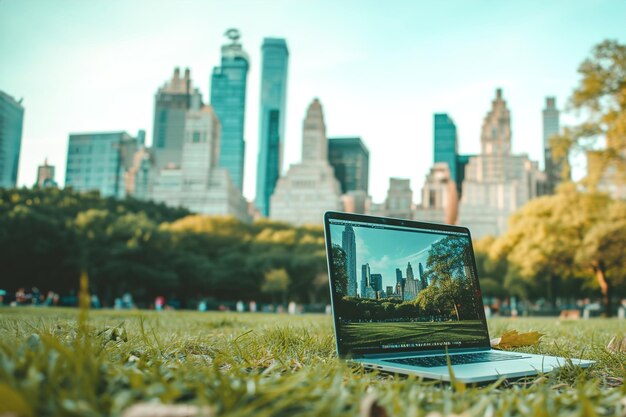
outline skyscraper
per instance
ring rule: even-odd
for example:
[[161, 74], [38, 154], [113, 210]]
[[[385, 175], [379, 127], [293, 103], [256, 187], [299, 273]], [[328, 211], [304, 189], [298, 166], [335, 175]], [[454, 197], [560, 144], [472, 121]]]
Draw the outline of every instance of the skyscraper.
[[270, 198], [273, 193], [282, 168], [285, 134], [287, 75], [289, 53], [285, 39], [265, 38], [262, 47], [262, 63], [259, 126], [259, 144], [255, 206], [264, 217], [269, 215]]
[[546, 106], [542, 113], [543, 117], [543, 132], [544, 154], [544, 165], [547, 178], [547, 183], [548, 191], [552, 192], [561, 179], [561, 164], [556, 164], [552, 157], [551, 151], [550, 138], [554, 135], [558, 134], [560, 129], [560, 123], [559, 121], [560, 113], [556, 106], [556, 101], [555, 97], [546, 97]]
[[184, 141], [180, 166], [164, 167], [155, 178], [152, 190], [152, 199], [175, 207], [182, 206], [193, 212], [214, 215], [231, 215], [243, 221], [248, 221], [247, 204], [240, 191], [232, 182], [226, 169], [218, 166], [220, 142], [220, 124], [211, 106], [207, 105], [199, 108], [192, 108], [186, 112]]
[[510, 116], [510, 112], [505, 101], [502, 97], [502, 91], [499, 87], [496, 91], [496, 97], [492, 103], [492, 108], [488, 113], [483, 122], [481, 136], [481, 149], [483, 155], [510, 155], [511, 151], [511, 139]]
[[334, 169], [335, 175], [341, 185], [342, 193], [347, 193], [351, 191], [363, 191], [368, 194], [369, 170], [369, 152], [367, 148], [359, 137], [350, 138], [328, 138], [328, 144], [329, 148], [328, 153], [330, 163]]
[[456, 184], [451, 178], [448, 164], [444, 162], [437, 162], [431, 168], [425, 179], [422, 189], [422, 201], [415, 213], [415, 219], [422, 221], [444, 222], [448, 224], [456, 224], [458, 213], [458, 197]]
[[368, 263], [362, 265], [361, 272], [362, 272], [361, 276], [361, 280], [360, 291], [361, 298], [369, 298], [367, 289], [370, 288], [371, 282], [371, 272], [370, 267]]
[[410, 261], [407, 266], [406, 275], [407, 275], [404, 287], [403, 296], [403, 301], [409, 301], [414, 300], [417, 296], [420, 290], [419, 285], [419, 281], [415, 279], [413, 270]]
[[17, 101], [12, 97], [0, 90], [0, 187], [7, 188], [12, 188], [16, 186], [19, 160], [21, 146], [24, 109], [21, 104], [21, 100]]
[[[444, 113], [434, 114], [434, 163], [446, 163], [449, 169], [451, 179], [456, 182], [457, 180], [457, 168], [458, 147], [456, 126], [448, 114]], [[461, 184], [457, 184], [458, 189]]]
[[421, 285], [421, 289], [425, 289], [428, 285], [428, 281], [426, 277], [425, 270], [424, 272], [423, 264], [420, 262], [418, 265], [419, 276]]
[[371, 286], [375, 293], [381, 292], [385, 289], [383, 289], [382, 280], [382, 274], [378, 273], [375, 273], [370, 275], [371, 281], [370, 286]]
[[44, 164], [39, 166], [37, 170], [37, 180], [35, 186], [40, 188], [55, 187], [57, 185], [54, 179], [55, 177], [55, 166], [49, 165], [47, 159], [45, 159]]
[[[168, 165], [173, 166], [180, 166], [181, 162], [185, 128], [186, 111], [191, 108], [200, 106], [202, 100], [200, 91], [193, 87], [189, 69], [186, 69], [182, 78], [178, 66], [174, 71], [172, 78], [156, 91], [155, 99], [153, 133], [153, 147], [156, 166], [159, 169]], [[138, 140], [143, 143], [141, 134]]]
[[285, 176], [281, 177], [271, 198], [270, 213], [270, 219], [289, 222], [296, 225], [309, 224], [322, 224], [324, 213], [329, 210], [341, 210], [341, 188], [327, 159], [328, 147], [322, 107], [318, 99], [314, 99], [308, 108], [303, 124], [302, 162], [291, 166]]
[[515, 155], [511, 153], [511, 138], [510, 113], [501, 89], [497, 89], [491, 108], [484, 119], [481, 136], [481, 155], [470, 157], [465, 172], [466, 176], [463, 185], [463, 194], [459, 210], [460, 223], [470, 227], [474, 238], [480, 238], [486, 235], [498, 236], [506, 230], [509, 216], [531, 199], [537, 197], [545, 182], [545, 175], [538, 168], [537, 162], [531, 161], [526, 154]]
[[352, 226], [346, 225], [344, 230], [342, 233], [342, 248], [346, 255], [346, 260], [348, 280], [347, 295], [354, 297], [357, 295], [357, 286], [356, 255], [356, 247], [355, 234]]
[[68, 148], [65, 185], [79, 192], [98, 191], [102, 197], [124, 198], [127, 194], [125, 184], [125, 173], [133, 165], [133, 157], [139, 146], [139, 138], [131, 137], [127, 132], [119, 132], [107, 132], [70, 134]]
[[243, 190], [245, 144], [244, 135], [245, 104], [247, 75], [249, 67], [249, 58], [238, 41], [241, 35], [237, 29], [230, 29], [224, 34], [231, 42], [221, 47], [221, 65], [213, 69], [211, 81], [211, 103], [222, 127], [219, 164], [228, 170], [234, 183], [239, 189]]

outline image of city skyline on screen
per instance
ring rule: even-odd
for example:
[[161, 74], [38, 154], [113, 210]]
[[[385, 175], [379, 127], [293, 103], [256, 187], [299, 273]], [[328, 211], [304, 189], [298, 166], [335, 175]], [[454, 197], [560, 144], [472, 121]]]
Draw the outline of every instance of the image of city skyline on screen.
[[481, 317], [482, 304], [473, 265], [473, 256], [469, 236], [442, 232], [361, 226], [357, 224], [330, 223], [331, 249], [331, 278], [333, 282], [333, 298], [341, 347], [353, 351], [378, 349], [469, 346], [483, 343], [489, 338]]

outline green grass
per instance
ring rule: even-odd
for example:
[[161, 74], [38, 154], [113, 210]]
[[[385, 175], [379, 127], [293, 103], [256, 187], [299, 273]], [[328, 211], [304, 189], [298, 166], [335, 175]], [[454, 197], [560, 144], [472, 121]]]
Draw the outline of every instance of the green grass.
[[374, 396], [390, 416], [426, 416], [430, 411], [467, 416], [626, 416], [625, 354], [611, 354], [604, 349], [611, 337], [626, 328], [626, 322], [615, 320], [594, 320], [558, 323], [556, 319], [498, 319], [489, 322], [491, 336], [500, 335], [505, 329], [537, 330], [546, 334], [539, 346], [522, 349], [528, 351], [597, 360], [599, 365], [587, 370], [569, 368], [538, 378], [530, 384], [492, 385], [480, 388], [442, 385], [409, 377], [397, 377], [368, 372], [336, 360], [331, 318], [327, 316], [286, 316], [255, 314], [177, 312], [109, 311], [90, 312], [86, 324], [80, 326], [78, 310], [56, 309], [0, 309], [0, 415], [12, 408], [21, 411], [15, 415], [58, 416], [119, 416], [132, 404], [148, 401], [209, 406], [217, 416], [357, 416], [364, 398]]
[[485, 336], [482, 325], [480, 321], [467, 320], [458, 322], [415, 322], [411, 323], [401, 322], [390, 322], [354, 323], [347, 324], [342, 327], [342, 336], [345, 340], [348, 347], [376, 346], [393, 343], [414, 343], [422, 341], [426, 342], [445, 342], [452, 339], [463, 342], [472, 341], [479, 339], [484, 340]]

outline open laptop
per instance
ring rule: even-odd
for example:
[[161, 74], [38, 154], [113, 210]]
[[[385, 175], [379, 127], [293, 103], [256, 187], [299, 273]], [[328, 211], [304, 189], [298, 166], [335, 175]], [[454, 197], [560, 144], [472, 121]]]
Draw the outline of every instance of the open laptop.
[[449, 360], [456, 379], [469, 384], [507, 378], [518, 378], [547, 372], [570, 363], [584, 367], [590, 366], [594, 361], [495, 350], [491, 348], [469, 229], [462, 227], [334, 212], [327, 212], [324, 217], [326, 245], [338, 357], [362, 363], [367, 368], [402, 374], [413, 374], [427, 378], [450, 381]]

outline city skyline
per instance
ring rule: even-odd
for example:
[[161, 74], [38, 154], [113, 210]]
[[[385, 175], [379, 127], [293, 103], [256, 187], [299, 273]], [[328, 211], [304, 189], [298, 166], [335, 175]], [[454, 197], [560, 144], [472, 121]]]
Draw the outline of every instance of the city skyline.
[[[479, 148], [480, 122], [495, 87], [503, 87], [512, 111], [513, 151], [529, 153], [532, 160], [543, 161], [541, 110], [546, 96], [554, 96], [563, 106], [578, 81], [576, 69], [594, 44], [606, 38], [624, 38], [626, 30], [618, 19], [621, 3], [602, 3], [614, 11], [608, 15], [595, 4], [578, 2], [576, 7], [566, 7], [562, 2], [542, 6], [542, 16], [537, 16], [527, 4], [503, 5], [486, 2], [470, 5], [455, 3], [463, 19], [446, 15], [446, 5], [430, 6], [403, 4], [394, 13], [393, 24], [378, 21], [382, 5], [365, 4], [363, 22], [348, 22], [350, 4], [332, 6], [336, 11], [322, 32], [316, 25], [325, 8], [322, 4], [293, 5], [277, 2], [276, 14], [257, 20], [253, 4], [246, 4], [247, 13], [233, 19], [225, 18], [242, 4], [220, 5], [219, 13], [208, 13], [212, 5], [191, 2], [181, 9], [152, 10], [142, 26], [134, 24], [143, 14], [141, 1], [130, 5], [116, 2], [81, 4], [66, 8], [43, 2], [0, 2], [0, 16], [12, 16], [0, 24], [0, 47], [11, 64], [0, 69], [3, 90], [18, 99], [24, 97], [25, 114], [23, 144], [18, 184], [30, 186], [35, 182], [36, 168], [46, 158], [57, 167], [61, 178], [65, 170], [65, 151], [69, 133], [84, 131], [135, 131], [146, 128], [148, 138], [152, 138], [152, 99], [158, 87], [175, 66], [190, 67], [206, 101], [210, 92], [204, 89], [212, 68], [218, 64], [223, 31], [232, 26], [241, 30], [244, 49], [251, 55], [244, 137], [246, 141], [244, 195], [253, 200], [258, 149], [258, 104], [261, 38], [283, 36], [290, 45], [290, 68], [284, 169], [299, 158], [299, 117], [312, 97], [319, 96], [326, 105], [329, 136], [361, 136], [371, 152], [371, 193], [377, 202], [384, 198], [388, 177], [408, 177], [416, 190], [431, 164], [432, 114], [447, 112], [457, 125], [460, 153], [475, 153]], [[212, 23], [192, 32], [193, 36], [182, 36], [175, 19], [182, 14], [187, 28], [198, 18]], [[64, 60], [58, 60], [40, 38], [43, 33], [50, 41], [63, 46]], [[405, 58], [389, 80], [384, 69], [401, 50]], [[393, 160], [384, 160], [384, 150], [391, 145], [407, 150]], [[18, 30], [27, 23], [41, 29], [25, 36]], [[392, 43], [388, 41], [394, 28], [402, 28], [404, 35]], [[467, 34], [464, 51], [456, 43], [460, 34]], [[122, 93], [126, 99], [114, 108], [109, 104]], [[574, 23], [584, 16], [589, 24], [582, 28]], [[443, 30], [436, 22], [452, 17]], [[313, 53], [322, 44], [322, 59]], [[453, 62], [464, 61], [462, 72]], [[375, 109], [376, 117], [361, 116]], [[76, 31], [87, 35], [76, 38]], [[564, 125], [570, 115], [563, 114]]]
[[[434, 244], [448, 235], [442, 234], [427, 234], [411, 232], [402, 233], [395, 230], [389, 230], [373, 228], [353, 227], [356, 253], [356, 280], [358, 287], [357, 293], [361, 295], [361, 280], [362, 266], [369, 263], [370, 274], [382, 274], [382, 287], [393, 286], [395, 289], [396, 281], [396, 269], [399, 268], [402, 272], [404, 278], [406, 278], [407, 263], [411, 263], [415, 279], [420, 279], [418, 266], [421, 262], [425, 271], [429, 248]], [[330, 224], [331, 243], [342, 246], [345, 226]]]

